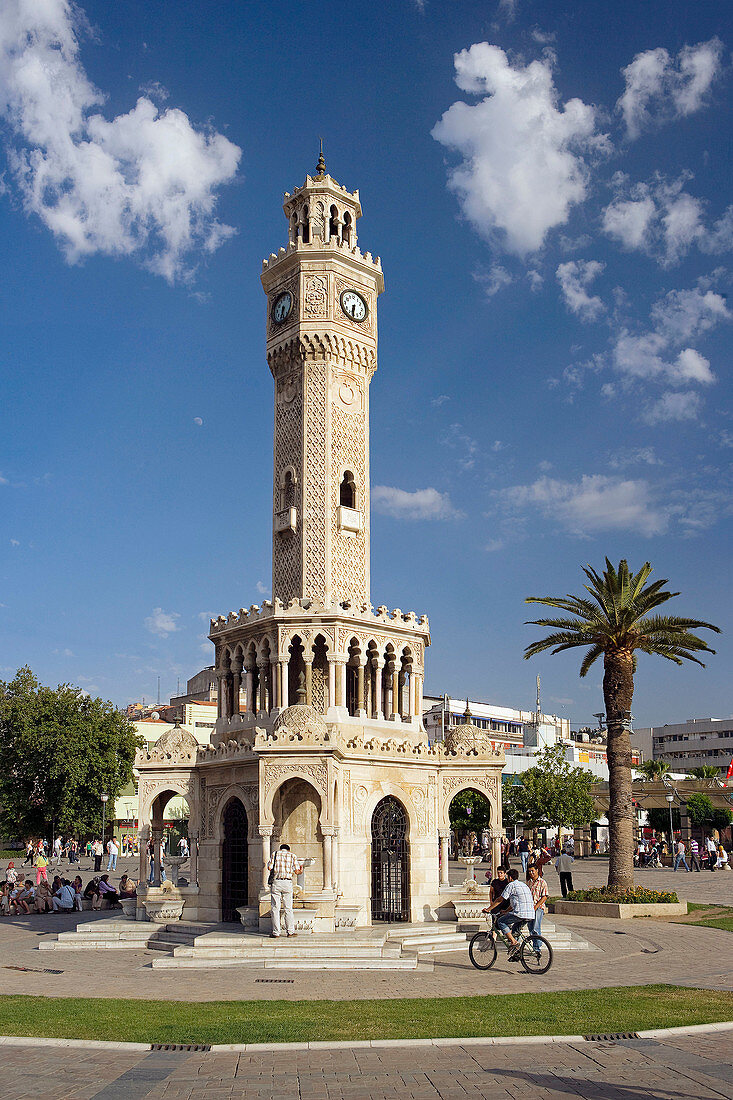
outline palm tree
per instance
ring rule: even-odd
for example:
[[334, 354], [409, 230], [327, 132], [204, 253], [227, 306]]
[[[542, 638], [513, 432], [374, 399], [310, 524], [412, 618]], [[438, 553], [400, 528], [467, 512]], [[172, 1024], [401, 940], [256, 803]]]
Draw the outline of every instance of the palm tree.
[[643, 774], [643, 781], [659, 781], [664, 779], [669, 773], [669, 767], [666, 761], [660, 760], [651, 760], [643, 762], [635, 769]]
[[687, 777], [690, 779], [720, 779], [720, 769], [714, 765], [703, 765], [691, 769]]
[[524, 654], [526, 660], [551, 648], [554, 653], [577, 647], [588, 648], [579, 669], [583, 678], [600, 656], [604, 662], [603, 690], [607, 727], [607, 756], [609, 772], [609, 829], [610, 851], [608, 886], [621, 889], [633, 886], [633, 837], [632, 762], [629, 732], [637, 651], [661, 656], [679, 665], [685, 660], [703, 664], [694, 654], [701, 651], [715, 653], [691, 629], [704, 628], [721, 632], [711, 624], [694, 619], [649, 615], [655, 608], [680, 594], [663, 590], [668, 580], [662, 579], [646, 585], [653, 568], [647, 561], [636, 575], [630, 572], [626, 560], [621, 560], [617, 571], [606, 557], [606, 569], [601, 575], [589, 566], [583, 570], [590, 583], [583, 586], [591, 598], [568, 595], [564, 597], [530, 597], [525, 601], [558, 608], [575, 617], [537, 620], [527, 624], [550, 628], [553, 633], [527, 647]]

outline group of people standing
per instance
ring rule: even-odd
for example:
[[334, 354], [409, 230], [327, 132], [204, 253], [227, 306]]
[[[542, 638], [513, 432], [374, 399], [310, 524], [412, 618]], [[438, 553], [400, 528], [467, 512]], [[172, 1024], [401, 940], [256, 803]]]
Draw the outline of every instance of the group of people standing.
[[[702, 845], [693, 837], [686, 841], [679, 837], [673, 844], [673, 863], [672, 868], [674, 872], [683, 867], [687, 872], [700, 871], [704, 868], [711, 871], [722, 870], [730, 870], [730, 860], [728, 852], [720, 840], [706, 834]], [[637, 866], [644, 868], [662, 867], [664, 858], [670, 854], [665, 840], [661, 837], [652, 836], [649, 840], [641, 836], [636, 849], [634, 861]]]

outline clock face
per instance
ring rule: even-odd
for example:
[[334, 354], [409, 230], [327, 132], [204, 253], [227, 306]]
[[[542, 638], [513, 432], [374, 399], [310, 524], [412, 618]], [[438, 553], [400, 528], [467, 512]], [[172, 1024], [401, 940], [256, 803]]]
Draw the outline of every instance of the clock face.
[[293, 305], [293, 296], [290, 291], [285, 291], [277, 297], [272, 308], [272, 315], [273, 321], [277, 324], [283, 323], [291, 313]]
[[340, 300], [341, 307], [343, 311], [350, 320], [357, 322], [363, 322], [366, 318], [368, 310], [366, 301], [359, 293], [354, 290], [346, 290], [341, 293]]

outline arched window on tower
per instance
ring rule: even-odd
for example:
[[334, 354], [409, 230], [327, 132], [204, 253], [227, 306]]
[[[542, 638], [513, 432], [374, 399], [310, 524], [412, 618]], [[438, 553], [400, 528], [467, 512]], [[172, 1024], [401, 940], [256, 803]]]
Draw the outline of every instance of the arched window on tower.
[[276, 533], [295, 531], [297, 523], [297, 513], [296, 508], [297, 498], [295, 473], [293, 467], [289, 466], [284, 469], [280, 475], [278, 508], [274, 516], [274, 529]]
[[330, 209], [329, 232], [329, 238], [339, 240], [339, 228], [340, 224], [337, 207], [333, 204]]
[[351, 246], [352, 219], [351, 215], [348, 211], [344, 214], [344, 218], [342, 234], [342, 239], [344, 244]]
[[281, 482], [280, 499], [280, 509], [283, 510], [296, 506], [296, 490], [294, 472], [292, 467], [288, 467], [283, 473]]
[[340, 486], [340, 498], [339, 502], [341, 506], [353, 509], [356, 509], [356, 489], [353, 472], [345, 470]]
[[303, 243], [310, 243], [310, 231], [309, 210], [307, 205], [303, 207], [301, 218], [301, 224], [302, 222], [301, 234]]

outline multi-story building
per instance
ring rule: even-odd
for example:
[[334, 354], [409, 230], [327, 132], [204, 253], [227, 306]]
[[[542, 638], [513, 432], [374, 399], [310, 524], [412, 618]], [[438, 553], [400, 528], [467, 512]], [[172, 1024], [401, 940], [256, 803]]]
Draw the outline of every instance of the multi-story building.
[[721, 719], [711, 718], [693, 718], [685, 722], [655, 727], [639, 728], [633, 732], [632, 741], [643, 753], [646, 759], [665, 760], [674, 772], [687, 773], [696, 767], [710, 765], [717, 767], [721, 773], [721, 778], [725, 776], [733, 755], [733, 717]]
[[486, 730], [493, 744], [508, 751], [517, 746], [541, 748], [548, 744], [570, 741], [570, 724], [569, 719], [543, 713], [535, 711], [513, 709], [475, 700], [461, 700], [445, 696], [432, 696], [424, 695], [423, 722], [431, 744], [442, 741], [447, 728], [463, 722], [467, 706], [470, 711], [472, 724]]

